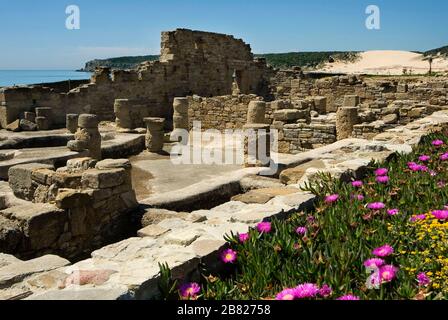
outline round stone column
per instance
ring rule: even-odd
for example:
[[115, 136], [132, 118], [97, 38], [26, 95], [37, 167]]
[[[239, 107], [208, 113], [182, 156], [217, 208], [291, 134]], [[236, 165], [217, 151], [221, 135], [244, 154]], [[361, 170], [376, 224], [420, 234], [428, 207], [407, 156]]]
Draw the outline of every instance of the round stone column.
[[75, 133], [76, 133], [78, 126], [78, 121], [79, 115], [77, 114], [67, 114], [66, 117], [66, 127], [69, 132], [74, 134]]
[[187, 98], [174, 98], [173, 107], [173, 126], [174, 130], [178, 129], [182, 129], [189, 130], [189, 120], [188, 109], [189, 105], [188, 100]]
[[116, 118], [115, 122], [116, 122], [117, 127], [124, 129], [133, 129], [133, 122], [131, 118], [131, 101], [128, 99], [116, 99], [114, 103], [114, 111]]
[[336, 117], [336, 124], [337, 140], [341, 140], [346, 139], [352, 137], [353, 127], [359, 123], [358, 111], [358, 107], [340, 107], [337, 112]]
[[[52, 126], [53, 119], [53, 115], [52, 108], [50, 107], [37, 107], [35, 108], [36, 114], [36, 124], [37, 122], [37, 118], [41, 118], [39, 120], [42, 125], [40, 126], [39, 130], [49, 130]], [[38, 126], [39, 128], [39, 123]]]
[[270, 138], [270, 124], [259, 124], [247, 124], [243, 127], [245, 136], [244, 143], [244, 163], [246, 167], [266, 167], [270, 165], [270, 153], [271, 149]]
[[147, 118], [143, 118], [147, 128], [146, 139], [146, 147], [149, 152], [159, 153], [163, 150], [164, 140], [164, 132], [165, 118], [156, 118], [151, 117]]
[[247, 124], [264, 124], [266, 120], [265, 118], [266, 108], [266, 103], [263, 101], [251, 101], [248, 106], [247, 120]]

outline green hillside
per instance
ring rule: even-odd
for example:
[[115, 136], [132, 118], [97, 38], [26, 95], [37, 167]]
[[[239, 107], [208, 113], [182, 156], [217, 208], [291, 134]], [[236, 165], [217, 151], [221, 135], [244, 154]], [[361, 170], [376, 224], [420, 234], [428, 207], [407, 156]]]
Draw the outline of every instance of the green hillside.
[[445, 47], [442, 47], [435, 49], [424, 52], [424, 55], [427, 56], [431, 55], [434, 56], [438, 55], [440, 53], [441, 55], [448, 56], [448, 46], [443, 46]]

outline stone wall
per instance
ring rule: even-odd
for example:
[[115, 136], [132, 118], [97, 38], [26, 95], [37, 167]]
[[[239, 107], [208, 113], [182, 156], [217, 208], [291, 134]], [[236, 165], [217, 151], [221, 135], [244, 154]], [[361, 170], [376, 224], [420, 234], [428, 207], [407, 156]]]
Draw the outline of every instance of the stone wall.
[[131, 217], [129, 213], [138, 206], [132, 186], [131, 175], [131, 166], [129, 160], [105, 160], [97, 162], [88, 157], [69, 160], [66, 167], [54, 171], [50, 165], [34, 164], [18, 165], [9, 170], [9, 184], [16, 197], [27, 201], [22, 205], [10, 207], [0, 211], [0, 251], [14, 254], [23, 258], [30, 258], [49, 253], [57, 254], [70, 259], [75, 259], [110, 242], [119, 240], [131, 234]]
[[101, 120], [114, 120], [114, 99], [139, 99], [138, 104], [149, 110], [148, 115], [172, 119], [172, 103], [174, 97], [196, 94], [204, 96], [216, 96], [232, 93], [233, 75], [241, 93], [260, 93], [267, 92], [267, 79], [272, 71], [263, 59], [254, 59], [249, 46], [242, 41], [226, 35], [180, 29], [175, 31], [162, 33], [162, 44], [160, 61], [145, 62], [136, 70], [121, 70], [111, 71], [107, 68], [99, 68], [92, 77], [89, 84], [83, 85], [66, 93], [57, 93], [54, 89], [40, 87], [4, 88], [0, 90], [0, 127], [4, 128], [10, 123], [23, 116], [24, 111], [33, 111], [37, 107], [50, 107], [54, 109], [54, 124], [61, 126], [65, 124], [65, 115], [69, 113], [89, 113], [98, 115]]

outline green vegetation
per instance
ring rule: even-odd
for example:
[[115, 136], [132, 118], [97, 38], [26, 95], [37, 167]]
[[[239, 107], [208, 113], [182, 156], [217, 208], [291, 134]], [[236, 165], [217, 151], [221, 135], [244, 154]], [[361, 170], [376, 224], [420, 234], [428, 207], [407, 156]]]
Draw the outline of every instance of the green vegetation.
[[436, 56], [440, 53], [441, 55], [448, 56], [448, 46], [443, 46], [445, 47], [442, 47], [435, 49], [424, 52], [424, 55], [427, 56]]
[[102, 66], [109, 67], [113, 69], [133, 69], [141, 63], [147, 61], [153, 61], [159, 59], [159, 55], [149, 55], [145, 56], [133, 56], [121, 57], [105, 59], [98, 59], [87, 62], [85, 66], [81, 71], [86, 71], [93, 72], [96, 67]]

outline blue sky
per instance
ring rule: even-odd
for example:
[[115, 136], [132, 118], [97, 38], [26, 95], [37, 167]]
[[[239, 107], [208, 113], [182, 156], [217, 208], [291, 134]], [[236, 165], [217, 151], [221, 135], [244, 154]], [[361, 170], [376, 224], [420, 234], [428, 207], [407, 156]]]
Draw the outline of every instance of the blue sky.
[[[1, 32], [0, 69], [73, 69], [82, 67], [88, 59], [129, 55], [159, 54], [160, 31], [187, 28], [231, 34], [250, 43], [255, 53], [306, 51], [391, 49], [396, 50], [425, 50], [448, 45], [448, 21], [446, 17], [448, 10], [448, 1], [443, 0], [243, 0], [41, 0], [0, 0], [0, 27]], [[381, 30], [368, 30], [365, 26], [365, 8], [372, 3], [381, 9]], [[66, 15], [65, 10], [68, 5], [78, 5], [81, 12], [81, 30], [66, 30], [65, 25]]]

